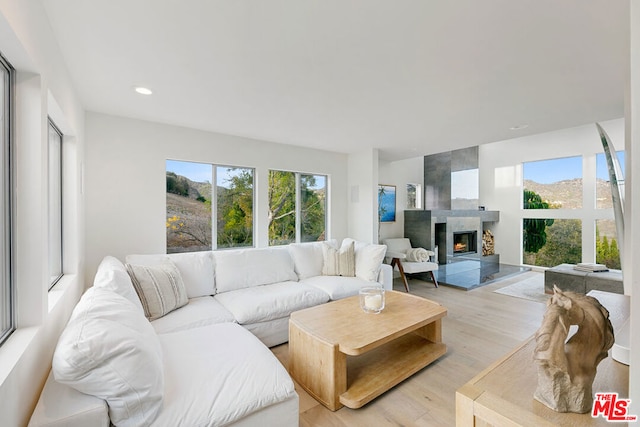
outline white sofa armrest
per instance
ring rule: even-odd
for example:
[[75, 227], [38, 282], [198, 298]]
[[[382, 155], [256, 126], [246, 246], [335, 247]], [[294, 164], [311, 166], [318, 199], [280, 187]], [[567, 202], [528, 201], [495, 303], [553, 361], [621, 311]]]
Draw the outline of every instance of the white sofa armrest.
[[385, 264], [383, 263], [380, 270], [377, 281], [381, 284], [385, 290], [393, 290], [393, 270], [389, 264]]
[[99, 398], [82, 393], [66, 385], [61, 384], [55, 381], [51, 371], [27, 427], [84, 427], [88, 426], [109, 427], [110, 423], [106, 401]]

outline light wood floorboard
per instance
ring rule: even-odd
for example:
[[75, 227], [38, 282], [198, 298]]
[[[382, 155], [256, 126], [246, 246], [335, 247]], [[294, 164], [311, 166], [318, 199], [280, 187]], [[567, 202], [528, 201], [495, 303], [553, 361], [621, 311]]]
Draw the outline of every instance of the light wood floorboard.
[[[443, 320], [443, 340], [448, 346], [447, 354], [363, 407], [355, 410], [344, 407], [334, 413], [318, 403], [296, 384], [296, 389], [300, 397], [300, 427], [387, 426], [455, 426], [455, 391], [489, 365], [507, 353], [533, 334], [540, 324], [545, 308], [545, 304], [520, 298], [494, 293], [495, 290], [542, 273], [538, 272], [528, 272], [470, 291], [458, 290], [444, 285], [436, 289], [430, 281], [410, 280], [411, 293], [436, 301], [448, 308], [448, 315]], [[284, 344], [271, 349], [280, 361], [287, 367], [288, 345]], [[394, 282], [394, 290], [405, 291], [401, 281], [397, 278]]]

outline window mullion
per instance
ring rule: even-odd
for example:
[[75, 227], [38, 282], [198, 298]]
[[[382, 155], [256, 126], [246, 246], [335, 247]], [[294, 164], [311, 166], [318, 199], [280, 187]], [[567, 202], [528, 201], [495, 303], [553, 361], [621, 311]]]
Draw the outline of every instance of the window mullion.
[[295, 201], [296, 207], [296, 214], [295, 227], [296, 235], [295, 240], [297, 243], [301, 242], [301, 231], [302, 213], [301, 180], [301, 173], [296, 173], [295, 189], [296, 195]]

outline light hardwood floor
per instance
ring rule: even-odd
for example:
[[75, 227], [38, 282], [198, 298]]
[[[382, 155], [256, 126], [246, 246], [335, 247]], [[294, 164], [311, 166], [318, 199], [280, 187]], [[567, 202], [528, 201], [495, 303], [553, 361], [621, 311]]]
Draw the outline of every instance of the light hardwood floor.
[[[335, 412], [326, 409], [296, 385], [296, 389], [300, 397], [300, 427], [383, 426], [455, 426], [455, 391], [482, 370], [517, 346], [535, 332], [540, 324], [545, 308], [545, 304], [492, 292], [497, 289], [542, 273], [528, 272], [470, 291], [458, 290], [444, 285], [436, 289], [431, 282], [410, 280], [411, 293], [436, 301], [448, 308], [448, 315], [443, 320], [443, 341], [448, 347], [447, 353], [435, 362], [363, 407], [355, 410], [345, 407]], [[288, 345], [284, 344], [271, 349], [280, 361], [287, 367]], [[405, 291], [401, 281], [397, 278], [394, 282], [394, 290]]]

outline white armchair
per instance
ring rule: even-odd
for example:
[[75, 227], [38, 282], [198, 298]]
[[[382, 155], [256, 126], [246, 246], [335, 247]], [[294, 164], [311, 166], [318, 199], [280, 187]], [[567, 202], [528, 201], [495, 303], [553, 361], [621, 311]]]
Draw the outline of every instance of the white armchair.
[[[438, 264], [432, 261], [435, 252], [426, 250], [429, 259], [418, 261], [411, 260], [411, 253], [414, 248], [411, 247], [411, 241], [407, 238], [392, 238], [385, 239], [383, 243], [387, 246], [386, 257], [391, 258], [391, 266], [399, 271], [405, 287], [406, 291], [409, 292], [409, 288], [406, 275], [418, 273], [428, 273], [433, 281], [437, 289], [438, 283], [433, 272], [439, 268]], [[406, 256], [409, 254], [409, 258]]]

